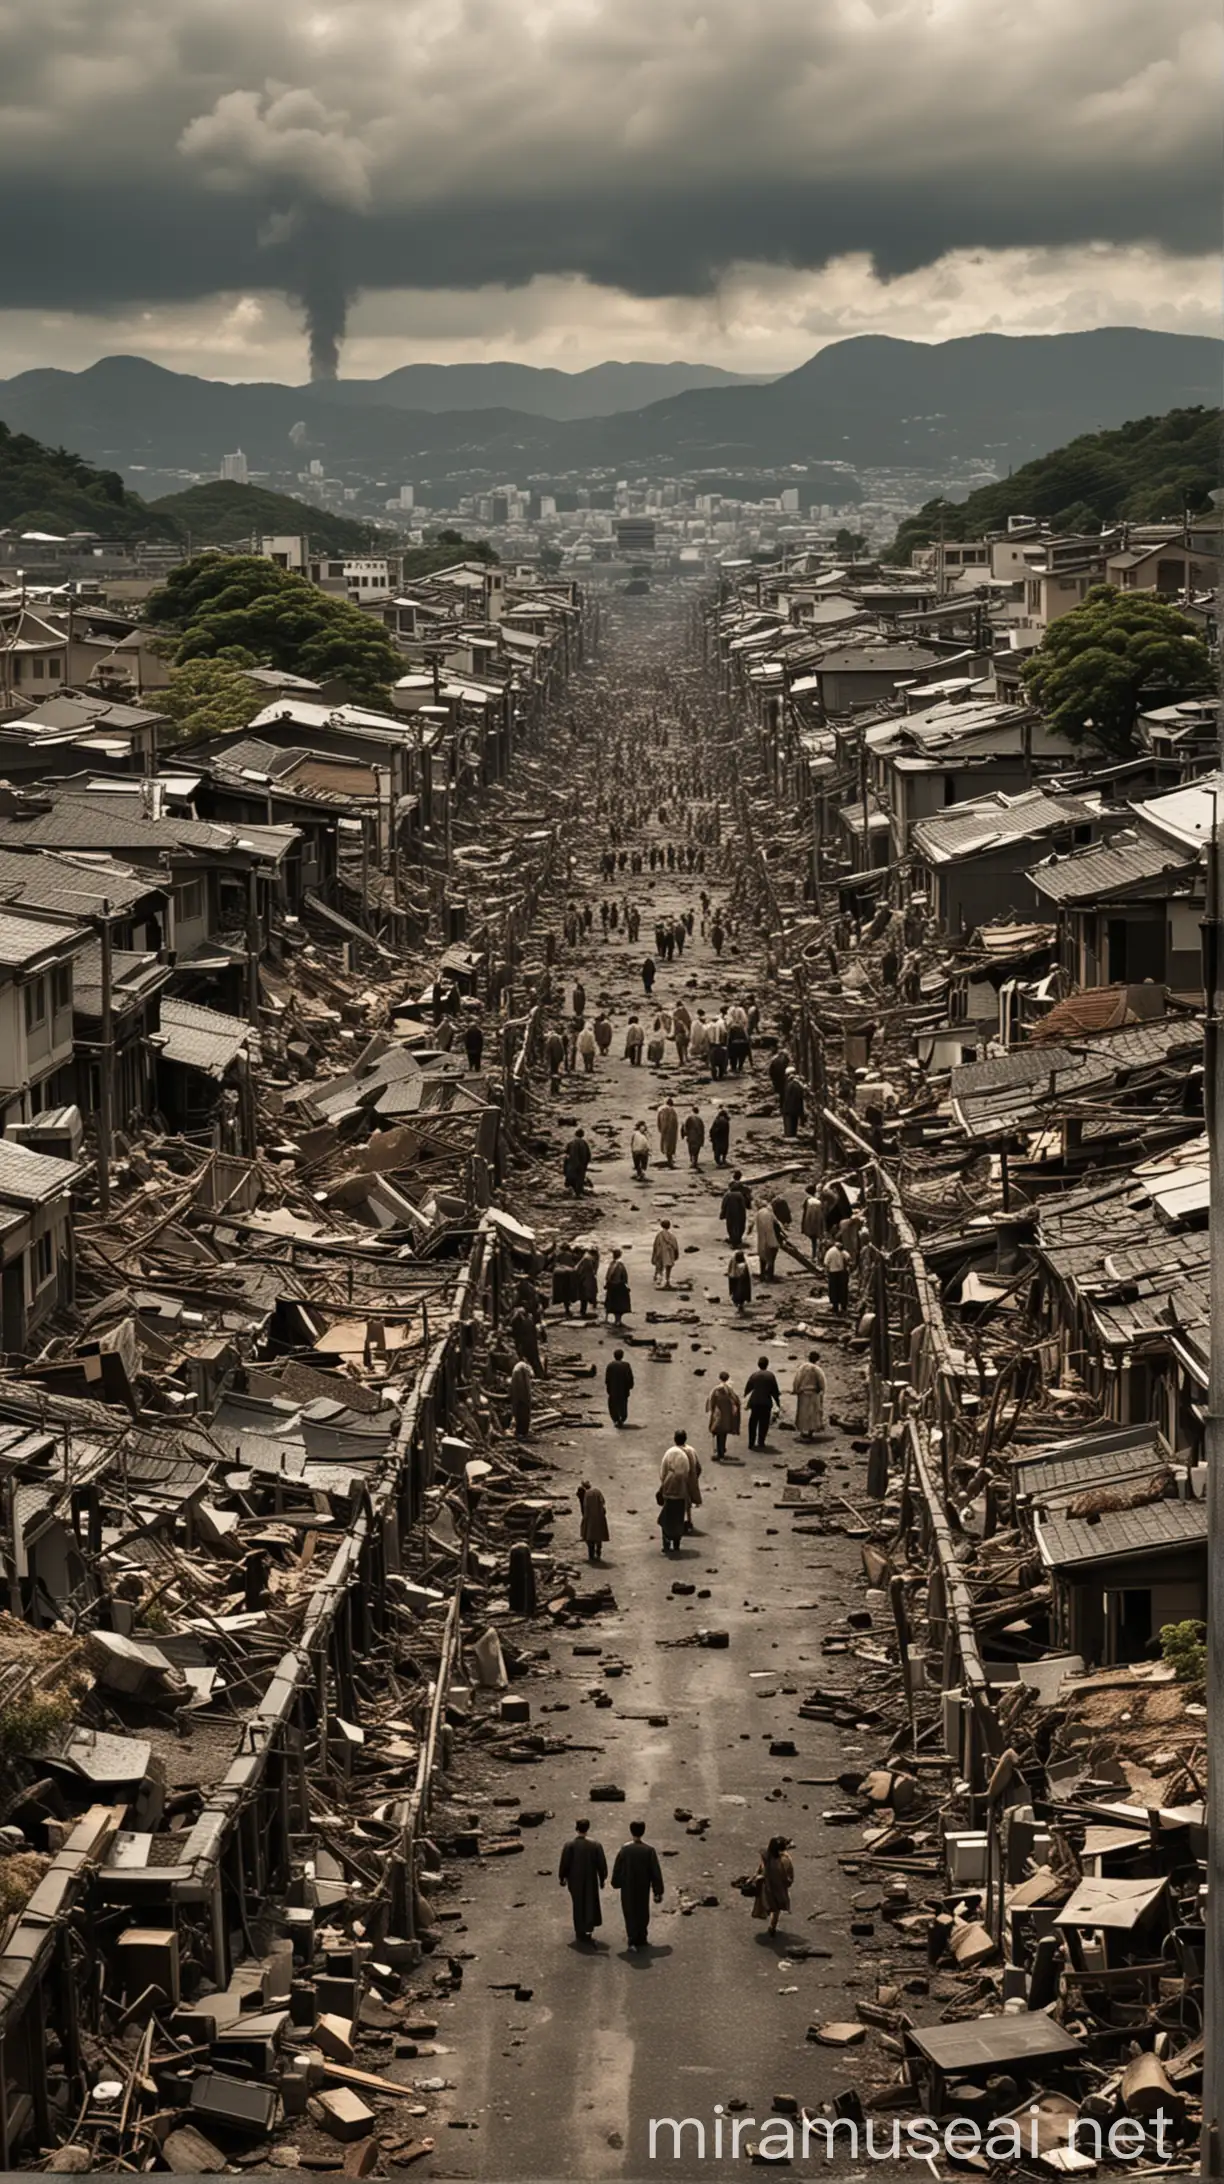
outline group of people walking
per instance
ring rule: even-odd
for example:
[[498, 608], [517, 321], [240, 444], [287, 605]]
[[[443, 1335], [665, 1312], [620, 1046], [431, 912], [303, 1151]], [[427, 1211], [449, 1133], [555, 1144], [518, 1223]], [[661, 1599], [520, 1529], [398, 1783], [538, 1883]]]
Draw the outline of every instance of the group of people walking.
[[[628, 1841], [616, 1853], [609, 1884], [619, 1894], [628, 1954], [640, 1953], [648, 1948], [651, 1911], [662, 1903], [666, 1891], [658, 1851], [647, 1842], [645, 1821], [630, 1821]], [[602, 1891], [609, 1883], [608, 1861], [602, 1845], [590, 1832], [590, 1820], [583, 1815], [576, 1820], [574, 1836], [563, 1846], [558, 1867], [558, 1884], [569, 1892], [575, 1942], [584, 1949], [595, 1946], [595, 1929], [602, 1925]], [[769, 1934], [776, 1934], [781, 1916], [791, 1908], [790, 1891], [795, 1878], [789, 1838], [773, 1835], [760, 1854], [758, 1869], [743, 1892], [752, 1896], [752, 1919], [767, 1921]]]

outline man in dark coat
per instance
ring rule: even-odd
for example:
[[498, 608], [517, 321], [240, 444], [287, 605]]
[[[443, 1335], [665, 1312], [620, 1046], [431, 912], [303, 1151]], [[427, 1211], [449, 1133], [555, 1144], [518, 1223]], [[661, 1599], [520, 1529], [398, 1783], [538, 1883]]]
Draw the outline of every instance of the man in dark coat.
[[627, 1424], [628, 1403], [634, 1384], [633, 1370], [622, 1349], [617, 1347], [605, 1370], [605, 1384], [610, 1418], [616, 1427], [623, 1427]]
[[518, 1358], [526, 1361], [537, 1378], [544, 1377], [544, 1368], [536, 1322], [523, 1306], [519, 1305], [512, 1314], [509, 1323], [509, 1330]]
[[591, 1157], [591, 1148], [582, 1130], [578, 1129], [565, 1148], [563, 1164], [563, 1173], [566, 1186], [577, 1195], [583, 1193], [587, 1171]]
[[730, 1135], [730, 1117], [725, 1107], [720, 1106], [710, 1124], [710, 1141], [716, 1166], [725, 1166], [727, 1161]]
[[478, 1020], [468, 1022], [463, 1034], [463, 1041], [469, 1068], [474, 1073], [479, 1071], [483, 1054], [484, 1038], [483, 1028]]
[[725, 1223], [729, 1240], [734, 1250], [738, 1250], [742, 1243], [746, 1232], [749, 1204], [749, 1195], [743, 1184], [740, 1172], [735, 1171], [720, 1206], [720, 1217]]
[[788, 1075], [782, 1093], [782, 1110], [785, 1135], [792, 1138], [797, 1136], [805, 1116], [805, 1100], [803, 1086], [797, 1075], [792, 1070]]
[[589, 1835], [590, 1821], [585, 1817], [577, 1820], [575, 1837], [563, 1847], [559, 1867], [559, 1884], [568, 1888], [571, 1897], [575, 1937], [581, 1943], [591, 1943], [594, 1928], [601, 1924], [600, 1890], [607, 1880], [607, 1862], [602, 1846]]
[[744, 1398], [748, 1413], [748, 1449], [766, 1448], [768, 1430], [775, 1408], [781, 1409], [781, 1390], [766, 1355], [758, 1359], [757, 1369], [749, 1375], [745, 1385]]
[[612, 1884], [620, 1893], [629, 1951], [634, 1952], [647, 1946], [652, 1897], [655, 1903], [661, 1902], [664, 1892], [664, 1883], [657, 1851], [645, 1842], [645, 1822], [635, 1821], [630, 1824], [631, 1840], [618, 1851], [613, 1869]]

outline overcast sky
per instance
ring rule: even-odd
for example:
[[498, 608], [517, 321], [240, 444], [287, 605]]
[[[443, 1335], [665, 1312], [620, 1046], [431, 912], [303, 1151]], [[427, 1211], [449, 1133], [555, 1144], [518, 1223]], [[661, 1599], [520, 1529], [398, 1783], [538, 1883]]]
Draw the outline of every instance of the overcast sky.
[[132, 349], [175, 367], [234, 378], [307, 376], [303, 310], [310, 307], [320, 359], [348, 316], [341, 371], [366, 376], [412, 360], [506, 356], [577, 369], [608, 356], [699, 359], [751, 371], [786, 370], [829, 340], [869, 330], [933, 340], [980, 330], [1055, 331], [1117, 322], [1215, 333], [1219, 316], [1219, 25], [1210, 0], [744, 0], [347, 0], [313, 9], [306, 0], [0, 0], [0, 373]]

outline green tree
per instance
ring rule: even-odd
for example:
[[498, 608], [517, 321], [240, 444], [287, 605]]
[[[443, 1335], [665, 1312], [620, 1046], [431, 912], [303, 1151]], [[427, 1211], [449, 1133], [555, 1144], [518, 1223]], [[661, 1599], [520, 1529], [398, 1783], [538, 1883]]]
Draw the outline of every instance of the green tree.
[[155, 626], [176, 633], [175, 664], [231, 657], [237, 647], [253, 661], [321, 681], [343, 679], [357, 699], [374, 704], [388, 703], [389, 686], [402, 671], [403, 661], [383, 625], [347, 601], [325, 593], [304, 579], [259, 556], [203, 554], [175, 568], [147, 603], [146, 618]]
[[1090, 590], [1082, 605], [1053, 622], [1023, 671], [1026, 688], [1055, 731], [1077, 746], [1089, 745], [1117, 758], [1133, 750], [1136, 717], [1147, 693], [1166, 701], [1210, 690], [1215, 682], [1210, 652], [1191, 621], [1173, 605], [1149, 592], [1124, 593], [1104, 584]]
[[537, 558], [539, 569], [545, 573], [554, 573], [562, 567], [563, 557], [561, 549], [551, 544], [544, 544], [539, 550]]
[[844, 526], [836, 534], [834, 543], [836, 552], [841, 555], [853, 557], [862, 552], [866, 545], [865, 535], [853, 532]]
[[173, 668], [164, 704], [174, 724], [174, 743], [194, 741], [231, 733], [247, 725], [267, 699], [247, 678], [242, 669], [258, 664], [254, 656], [236, 647], [224, 656], [193, 659]]

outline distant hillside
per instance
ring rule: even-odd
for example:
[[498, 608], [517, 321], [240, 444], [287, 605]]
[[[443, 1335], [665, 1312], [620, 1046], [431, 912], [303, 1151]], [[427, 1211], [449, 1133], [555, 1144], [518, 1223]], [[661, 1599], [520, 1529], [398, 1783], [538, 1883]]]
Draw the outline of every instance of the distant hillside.
[[1181, 517], [1184, 509], [1204, 510], [1220, 478], [1221, 410], [1199, 406], [1141, 418], [1113, 430], [1079, 436], [1064, 447], [1019, 467], [1007, 478], [979, 489], [958, 505], [932, 500], [900, 527], [888, 558], [907, 564], [913, 551], [938, 537], [941, 525], [945, 539], [973, 539], [986, 531], [1004, 530], [1012, 516], [1030, 515], [1070, 530], [1094, 530], [1121, 519], [1144, 521]]
[[357, 553], [367, 551], [374, 533], [372, 526], [331, 514], [298, 499], [250, 485], [220, 480], [204, 483], [154, 501], [151, 512], [173, 527], [176, 536], [194, 549], [206, 546], [245, 546], [254, 535], [305, 535], [324, 553]]
[[336, 381], [311, 390], [338, 402], [389, 407], [432, 413], [509, 408], [525, 415], [559, 422], [621, 414], [692, 389], [762, 384], [758, 375], [743, 375], [702, 364], [610, 361], [576, 373], [509, 362], [443, 365], [423, 363], [401, 367], [379, 379]]
[[1000, 474], [1074, 438], [1174, 409], [1218, 402], [1224, 344], [1205, 338], [1114, 327], [1081, 334], [1018, 338], [988, 335], [931, 345], [872, 336], [831, 344], [797, 370], [771, 383], [691, 388], [632, 411], [558, 421], [503, 407], [435, 412], [400, 407], [374, 384], [355, 399], [329, 388], [225, 384], [170, 372], [137, 357], [109, 357], [79, 374], [43, 369], [0, 383], [0, 409], [13, 424], [55, 444], [83, 447], [106, 466], [216, 471], [225, 452], [240, 446], [259, 470], [281, 471], [317, 455], [331, 475], [456, 485], [462, 492], [532, 475], [560, 478], [640, 464], [658, 471], [743, 474], [805, 465], [809, 498], [847, 506], [861, 496], [856, 473], [865, 467], [923, 469], [945, 474], [958, 460], [986, 461]]
[[21, 531], [40, 531], [57, 534], [88, 530], [114, 537], [170, 535], [162, 521], [153, 518], [139, 497], [128, 492], [118, 471], [97, 469], [61, 447], [51, 448], [0, 423], [0, 527]]

